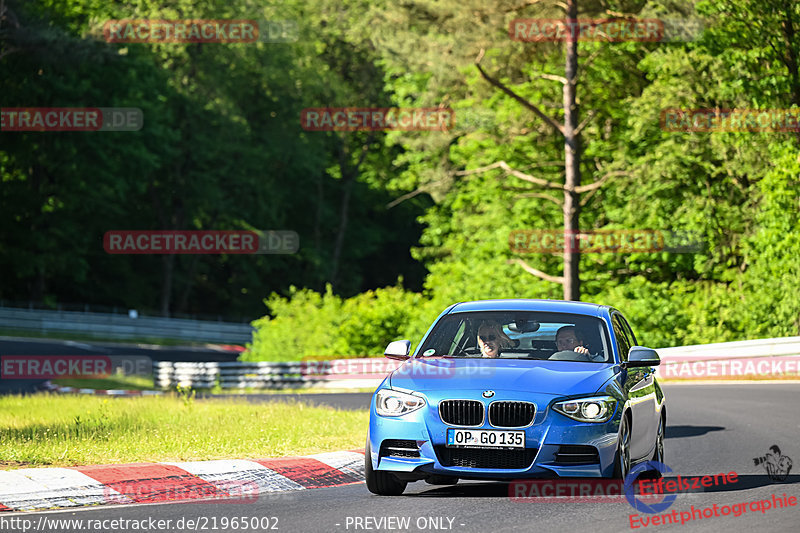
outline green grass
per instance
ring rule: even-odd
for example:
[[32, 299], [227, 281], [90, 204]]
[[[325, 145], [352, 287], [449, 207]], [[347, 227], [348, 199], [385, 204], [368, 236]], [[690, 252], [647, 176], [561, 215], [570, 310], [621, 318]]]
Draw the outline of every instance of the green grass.
[[66, 466], [130, 462], [203, 460], [230, 458], [265, 458], [361, 448], [364, 444], [368, 422], [368, 410], [346, 411], [323, 407], [313, 407], [301, 402], [284, 402], [253, 404], [239, 399], [222, 399], [211, 402], [197, 401], [187, 395], [173, 395], [158, 397], [112, 398], [66, 395], [37, 395], [28, 397], [12, 396], [0, 397], [0, 468], [32, 466]]
[[154, 389], [153, 377], [137, 376], [133, 375], [129, 376], [120, 375], [111, 377], [106, 379], [55, 379], [51, 382], [57, 385], [78, 388], [101, 389], [143, 390], [150, 390]]

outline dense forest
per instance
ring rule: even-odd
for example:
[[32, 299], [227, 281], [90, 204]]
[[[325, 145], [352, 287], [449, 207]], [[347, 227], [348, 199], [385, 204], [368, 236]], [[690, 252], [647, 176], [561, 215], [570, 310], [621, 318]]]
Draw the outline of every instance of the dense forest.
[[[488, 298], [568, 298], [614, 305], [626, 313], [646, 344], [653, 347], [800, 334], [800, 134], [797, 126], [710, 128], [670, 119], [672, 110], [790, 110], [800, 108], [800, 4], [786, 0], [643, 1], [459, 0], [369, 1], [141, 0], [0, 0], [1, 107], [118, 107], [142, 109], [145, 124], [138, 132], [0, 132], [0, 299], [57, 305], [65, 301], [136, 309], [153, 314], [260, 318], [249, 358], [274, 360], [316, 356], [379, 354], [391, 339], [418, 339], [440, 311], [455, 301]], [[113, 255], [103, 249], [103, 235], [110, 230], [249, 230], [295, 230], [301, 241], [296, 255]], [[110, 19], [290, 21], [293, 38], [227, 43], [170, 42], [112, 43], [104, 29]], [[658, 230], [671, 235], [690, 235], [698, 246], [646, 250], [537, 253], [516, 247], [511, 237], [530, 230], [568, 233]], [[432, 108], [452, 110], [453, 121], [439, 130], [316, 131], [303, 125], [304, 109], [333, 108]], [[657, 38], [538, 38], [530, 24], [518, 32], [519, 20], [659, 20]]]

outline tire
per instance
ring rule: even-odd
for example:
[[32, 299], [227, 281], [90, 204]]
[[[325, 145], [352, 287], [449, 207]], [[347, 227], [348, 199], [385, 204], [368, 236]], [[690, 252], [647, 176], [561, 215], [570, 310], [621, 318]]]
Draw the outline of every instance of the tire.
[[[664, 418], [662, 415], [659, 420], [659, 425], [653, 454], [651, 461], [665, 465], [664, 460], [664, 445], [665, 425]], [[638, 479], [651, 480], [656, 480], [662, 478], [663, 476], [662, 472], [657, 469], [650, 469], [642, 472], [638, 477]]]
[[620, 479], [624, 480], [631, 468], [630, 461], [630, 423], [627, 414], [624, 414], [620, 422], [620, 426], [617, 451], [615, 461], [613, 478]]
[[[665, 417], [662, 415], [659, 420], [659, 425], [656, 439], [656, 443], [654, 453], [652, 460], [664, 464], [664, 449], [665, 427]], [[657, 478], [661, 478], [661, 472], [656, 471], [654, 474]]]
[[407, 482], [401, 481], [394, 475], [390, 472], [376, 471], [372, 468], [371, 451], [368, 441], [365, 452], [365, 474], [367, 489], [374, 494], [385, 496], [392, 496], [401, 495], [407, 486]]

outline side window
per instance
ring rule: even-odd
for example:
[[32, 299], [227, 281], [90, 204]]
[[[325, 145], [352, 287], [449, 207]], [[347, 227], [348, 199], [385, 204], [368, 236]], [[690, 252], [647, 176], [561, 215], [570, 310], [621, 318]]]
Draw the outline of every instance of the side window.
[[628, 359], [628, 355], [631, 345], [626, 333], [621, 323], [619, 315], [615, 314], [612, 317], [612, 323], [620, 354], [621, 360], [626, 362]]
[[637, 346], [638, 343], [627, 320], [621, 315], [618, 315], [624, 329], [628, 336], [631, 346]]

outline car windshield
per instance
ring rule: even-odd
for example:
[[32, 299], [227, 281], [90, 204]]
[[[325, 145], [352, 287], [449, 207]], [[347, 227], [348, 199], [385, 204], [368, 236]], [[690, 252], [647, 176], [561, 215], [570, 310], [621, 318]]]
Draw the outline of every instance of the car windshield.
[[530, 359], [562, 361], [608, 363], [613, 361], [605, 323], [599, 318], [582, 315], [562, 313], [490, 311], [453, 313], [447, 315], [438, 322], [418, 352], [418, 357]]

